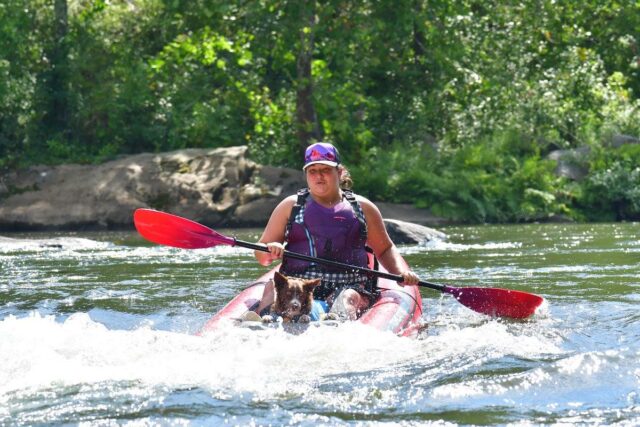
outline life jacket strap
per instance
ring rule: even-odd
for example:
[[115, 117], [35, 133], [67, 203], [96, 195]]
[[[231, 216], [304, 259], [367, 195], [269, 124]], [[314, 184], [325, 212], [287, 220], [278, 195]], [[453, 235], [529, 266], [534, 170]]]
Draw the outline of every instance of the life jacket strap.
[[360, 223], [360, 235], [365, 245], [367, 240], [368, 232], [366, 221], [362, 208], [359, 203], [356, 199], [355, 194], [350, 190], [342, 190], [344, 197], [351, 205], [357, 218]]
[[285, 245], [289, 240], [289, 236], [292, 225], [296, 218], [299, 214], [302, 208], [305, 204], [307, 198], [310, 193], [309, 188], [302, 188], [297, 191], [297, 199], [295, 204], [293, 205], [292, 210], [288, 219], [285, 231], [284, 241]]
[[[367, 225], [363, 210], [356, 198], [354, 193], [350, 190], [344, 189], [342, 191], [344, 197], [350, 204], [360, 224], [360, 236], [362, 241], [366, 243], [368, 235]], [[285, 243], [287, 243], [292, 225], [303, 208], [310, 193], [309, 188], [303, 188], [297, 191], [297, 198], [287, 222], [284, 239]]]

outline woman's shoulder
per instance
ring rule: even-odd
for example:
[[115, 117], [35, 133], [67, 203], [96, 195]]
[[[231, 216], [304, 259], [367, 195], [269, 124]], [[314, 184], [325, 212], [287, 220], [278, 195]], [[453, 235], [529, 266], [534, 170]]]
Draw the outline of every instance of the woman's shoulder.
[[372, 214], [380, 215], [380, 213], [378, 207], [371, 201], [367, 198], [363, 196], [359, 195], [355, 194], [356, 199], [362, 208], [365, 214], [365, 216], [374, 213]]
[[358, 194], [353, 193], [355, 197], [357, 202], [364, 206], [365, 205], [371, 206], [375, 206], [376, 205], [367, 198]]
[[267, 229], [277, 229], [282, 228], [287, 221], [292, 211], [293, 206], [296, 200], [296, 196], [295, 195], [289, 196], [279, 202], [272, 212], [270, 219], [267, 225]]
[[293, 206], [297, 200], [297, 196], [295, 195], [290, 195], [285, 198], [282, 201], [281, 200], [277, 206], [277, 209], [283, 210], [290, 210]]

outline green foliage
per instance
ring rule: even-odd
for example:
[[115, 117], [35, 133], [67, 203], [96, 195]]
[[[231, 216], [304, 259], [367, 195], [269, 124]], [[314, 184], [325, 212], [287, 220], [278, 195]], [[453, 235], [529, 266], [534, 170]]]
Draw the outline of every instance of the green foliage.
[[11, 1], [0, 4], [0, 100], [0, 167], [16, 165], [24, 149], [29, 143], [28, 136], [29, 128], [33, 125], [36, 113], [34, 109], [35, 79], [37, 74], [42, 68], [42, 55], [41, 46], [36, 42], [41, 33], [37, 30], [41, 21], [38, 12], [44, 5], [39, 2], [33, 2], [27, 6], [18, 2]]
[[204, 147], [237, 145], [245, 143], [245, 134], [249, 126], [250, 92], [251, 81], [244, 81], [245, 68], [251, 65], [253, 55], [247, 48], [252, 38], [246, 34], [236, 34], [234, 41], [206, 27], [190, 35], [180, 35], [149, 61], [151, 71], [150, 83], [155, 89], [154, 99], [157, 99], [155, 122], [158, 127], [164, 129], [164, 137], [155, 141], [155, 150], [166, 150], [190, 147]]
[[621, 149], [602, 151], [593, 156], [592, 165], [592, 172], [582, 185], [580, 196], [578, 203], [584, 208], [586, 217], [592, 220], [640, 220], [640, 144], [622, 146]]
[[571, 214], [561, 194], [562, 181], [553, 174], [553, 162], [541, 160], [535, 150], [519, 157], [510, 154], [510, 139], [500, 144], [484, 144], [466, 147], [450, 154], [436, 151], [431, 148], [412, 150], [394, 149], [392, 155], [376, 153], [377, 161], [372, 168], [358, 168], [356, 188], [371, 197], [378, 198], [383, 197], [390, 201], [416, 204], [420, 207], [431, 209], [435, 214], [465, 222], [515, 222], [544, 220], [555, 214]]
[[[373, 199], [413, 203], [455, 220], [484, 222], [544, 220], [556, 214], [582, 219], [629, 219], [638, 217], [637, 153], [631, 148], [613, 149], [605, 144], [618, 134], [640, 136], [640, 45], [640, 3], [611, 0], [558, 2], [531, 0], [493, 4], [476, 0], [444, 1], [328, 1], [260, 0], [241, 3], [217, 0], [170, 1], [166, 0], [13, 0], [0, 4], [0, 168], [35, 163], [99, 162], [121, 154], [198, 147], [248, 145], [255, 161], [298, 168], [301, 162], [296, 113], [298, 89], [312, 83], [312, 100], [321, 134], [338, 145], [359, 190]], [[546, 156], [551, 151], [586, 146], [591, 148], [590, 175], [580, 183], [557, 178]], [[302, 54], [312, 41], [312, 81], [302, 81], [297, 68]], [[67, 5], [68, 22], [65, 28], [57, 17], [62, 3]]]

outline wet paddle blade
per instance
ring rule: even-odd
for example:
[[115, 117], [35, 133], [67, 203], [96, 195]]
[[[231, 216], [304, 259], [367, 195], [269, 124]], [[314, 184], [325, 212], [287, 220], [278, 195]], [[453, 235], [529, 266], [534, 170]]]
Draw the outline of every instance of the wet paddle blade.
[[518, 319], [530, 317], [542, 303], [545, 299], [536, 295], [519, 291], [496, 288], [479, 288], [473, 287], [457, 288], [449, 286], [445, 286], [443, 291], [451, 294], [462, 304], [476, 312], [496, 317], [504, 317]]
[[190, 249], [206, 248], [221, 245], [235, 245], [235, 239], [223, 235], [199, 223], [177, 216], [163, 212], [149, 209], [137, 209], [134, 214], [134, 223], [137, 230], [143, 237], [152, 242], [179, 248]]

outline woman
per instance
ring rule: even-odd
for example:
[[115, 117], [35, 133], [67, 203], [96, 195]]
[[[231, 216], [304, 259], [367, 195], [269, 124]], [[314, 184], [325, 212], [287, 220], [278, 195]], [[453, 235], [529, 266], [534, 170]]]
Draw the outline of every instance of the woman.
[[[347, 169], [341, 164], [338, 151], [332, 144], [320, 142], [311, 145], [306, 149], [304, 169], [308, 188], [283, 200], [274, 210], [259, 241], [266, 244], [269, 252], [255, 251], [255, 257], [265, 267], [275, 260], [282, 259], [285, 247], [290, 251], [333, 260], [352, 265], [367, 267], [367, 246], [371, 249], [378, 260], [390, 273], [402, 275], [403, 284], [414, 285], [420, 280], [406, 265], [397, 248], [388, 235], [378, 208], [371, 201], [350, 192], [351, 181]], [[326, 301], [328, 305], [333, 305], [332, 312], [341, 311], [350, 319], [354, 320], [372, 303], [376, 293], [375, 284], [372, 279], [357, 272], [342, 271], [316, 264], [285, 258], [279, 271], [286, 275], [309, 278], [323, 278], [322, 283], [314, 293], [314, 298]], [[266, 286], [257, 312], [259, 313], [273, 302], [274, 296], [272, 282]]]

